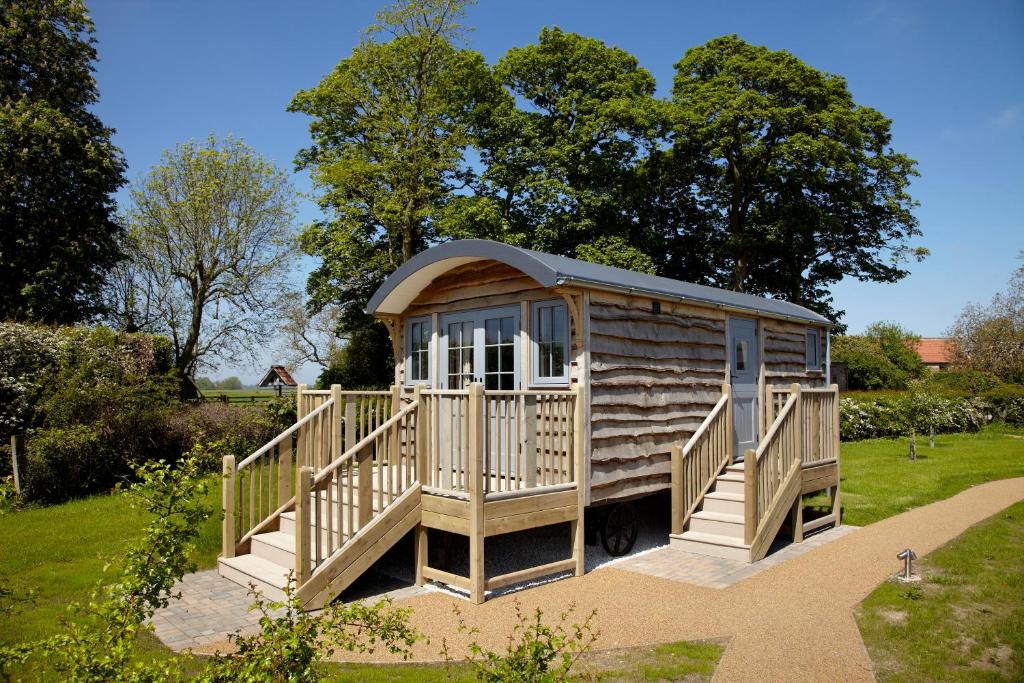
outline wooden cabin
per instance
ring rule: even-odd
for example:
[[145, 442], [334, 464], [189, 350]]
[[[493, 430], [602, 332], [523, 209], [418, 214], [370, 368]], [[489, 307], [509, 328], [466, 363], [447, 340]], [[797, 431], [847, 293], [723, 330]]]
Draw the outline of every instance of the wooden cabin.
[[[435, 580], [465, 590], [477, 602], [490, 590], [556, 572], [583, 573], [583, 519], [592, 513], [610, 554], [626, 553], [637, 535], [630, 500], [670, 490], [671, 541], [693, 552], [758, 561], [786, 523], [795, 541], [814, 528], [838, 522], [838, 395], [829, 378], [829, 320], [799, 305], [624, 270], [483, 240], [461, 240], [439, 245], [417, 255], [394, 272], [368, 302], [367, 311], [389, 326], [396, 360], [395, 384], [388, 392], [298, 389], [299, 422], [268, 445], [238, 463], [225, 461], [225, 531], [221, 572], [241, 582], [256, 580], [269, 587], [281, 586], [282, 567], [294, 568], [300, 597], [311, 607], [333, 598], [404, 534], [415, 531], [417, 581]], [[490, 536], [568, 522], [571, 559], [493, 577], [484, 576], [485, 539]], [[469, 577], [429, 565], [427, 549], [432, 530], [469, 537]], [[802, 494], [829, 489], [833, 505], [826, 516], [804, 522]]]

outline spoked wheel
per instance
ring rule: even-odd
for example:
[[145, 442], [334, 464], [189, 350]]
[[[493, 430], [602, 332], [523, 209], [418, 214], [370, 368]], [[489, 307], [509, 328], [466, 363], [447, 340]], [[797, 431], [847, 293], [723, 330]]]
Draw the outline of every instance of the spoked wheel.
[[618, 557], [627, 554], [632, 548], [636, 541], [639, 530], [639, 515], [635, 507], [631, 502], [613, 504], [601, 526], [601, 541], [604, 548], [611, 556]]

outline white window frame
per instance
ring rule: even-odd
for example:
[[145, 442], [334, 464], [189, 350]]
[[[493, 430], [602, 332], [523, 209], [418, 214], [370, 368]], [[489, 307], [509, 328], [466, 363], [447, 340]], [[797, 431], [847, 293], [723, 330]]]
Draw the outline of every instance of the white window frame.
[[[805, 366], [807, 371], [812, 371], [819, 372], [822, 370], [821, 345], [821, 339], [820, 330], [813, 328], [808, 328], [805, 332]], [[815, 363], [811, 363], [811, 350], [813, 347]], [[813, 335], [813, 345], [811, 341]]]
[[[431, 316], [408, 318], [405, 324], [405, 360], [404, 385], [409, 386], [420, 384], [433, 387], [432, 378], [433, 338], [432, 320]], [[426, 326], [428, 337], [426, 353], [426, 378], [413, 379], [411, 375], [412, 365], [413, 341], [412, 330], [414, 324], [422, 324]]]
[[[568, 309], [565, 301], [559, 300], [534, 301], [531, 305], [531, 326], [530, 330], [531, 352], [531, 385], [569, 385], [569, 367], [570, 363], [569, 354], [571, 328]], [[562, 308], [565, 331], [563, 342], [563, 364], [561, 376], [539, 377], [540, 363], [540, 349], [538, 337], [540, 311], [544, 308]]]

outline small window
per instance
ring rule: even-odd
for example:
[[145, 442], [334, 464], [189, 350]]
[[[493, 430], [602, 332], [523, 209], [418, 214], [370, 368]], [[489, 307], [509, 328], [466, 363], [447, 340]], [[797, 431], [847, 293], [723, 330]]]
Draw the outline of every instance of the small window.
[[820, 345], [820, 338], [818, 330], [808, 330], [806, 333], [806, 338], [805, 357], [807, 370], [813, 370], [817, 371], [821, 370]]
[[531, 333], [533, 349], [533, 381], [537, 384], [564, 384], [568, 382], [568, 341], [569, 333], [566, 306], [564, 302], [545, 302], [534, 304], [533, 321]]
[[407, 353], [406, 384], [421, 383], [430, 383], [430, 341], [432, 333], [430, 319], [418, 319], [407, 322]]
[[747, 353], [748, 349], [746, 340], [737, 340], [735, 351], [734, 366], [736, 372], [744, 372], [747, 368]]

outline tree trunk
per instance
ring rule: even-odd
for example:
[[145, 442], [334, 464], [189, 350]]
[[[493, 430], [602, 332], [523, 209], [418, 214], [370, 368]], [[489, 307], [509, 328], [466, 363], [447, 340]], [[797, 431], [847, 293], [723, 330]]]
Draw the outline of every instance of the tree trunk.
[[916, 440], [916, 433], [913, 429], [910, 433], [909, 444], [909, 458], [911, 461], [915, 461], [917, 457]]

